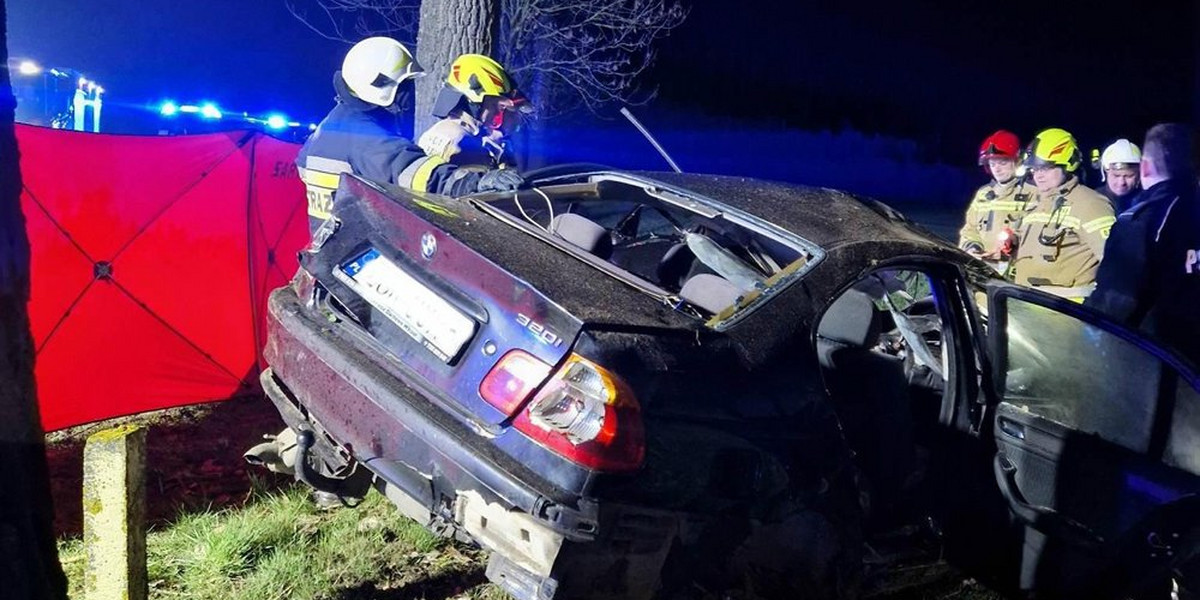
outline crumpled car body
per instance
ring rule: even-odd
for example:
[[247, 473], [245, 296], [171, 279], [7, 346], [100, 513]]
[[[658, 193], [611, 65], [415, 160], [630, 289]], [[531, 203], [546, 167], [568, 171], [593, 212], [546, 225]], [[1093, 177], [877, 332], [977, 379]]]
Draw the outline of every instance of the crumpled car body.
[[[1071, 554], [1102, 531], [1138, 526], [1091, 513], [1094, 529], [1052, 510], [1059, 498], [1036, 482], [1060, 476], [1056, 460], [1023, 444], [1038, 425], [1010, 416], [995, 428], [997, 410], [1013, 409], [993, 383], [1008, 373], [991, 365], [1000, 336], [987, 336], [984, 323], [1026, 296], [1003, 285], [988, 268], [877, 203], [829, 190], [702, 175], [628, 173], [598, 168], [544, 172], [519, 192], [452, 199], [381, 187], [344, 175], [330, 218], [315, 235], [294, 281], [270, 297], [264, 387], [299, 441], [295, 472], [313, 486], [349, 499], [376, 487], [408, 515], [435, 531], [479, 544], [490, 552], [487, 576], [517, 598], [637, 598], [751, 587], [761, 597], [854, 597], [864, 587], [864, 550], [875, 536], [942, 511], [930, 535], [971, 561], [1012, 563], [1006, 586], [1077, 590], [1081, 582], [1046, 574], [1047, 564], [1104, 565]], [[1120, 518], [1141, 523], [1195, 492], [1186, 467], [1143, 475], [1171, 493]], [[1022, 532], [1064, 542], [1066, 553], [1020, 551]], [[1166, 353], [1163, 359], [1186, 387], [1191, 371]], [[955, 540], [987, 535], [983, 553]]]

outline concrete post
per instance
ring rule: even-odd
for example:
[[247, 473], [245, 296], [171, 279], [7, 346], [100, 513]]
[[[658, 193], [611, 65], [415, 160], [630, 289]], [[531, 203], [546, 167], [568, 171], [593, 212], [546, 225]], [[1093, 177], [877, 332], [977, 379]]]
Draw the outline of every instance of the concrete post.
[[96, 433], [88, 438], [84, 449], [83, 498], [83, 527], [86, 562], [84, 589], [85, 600], [146, 600], [148, 593], [146, 564], [145, 489], [145, 430], [135, 426], [127, 425]]

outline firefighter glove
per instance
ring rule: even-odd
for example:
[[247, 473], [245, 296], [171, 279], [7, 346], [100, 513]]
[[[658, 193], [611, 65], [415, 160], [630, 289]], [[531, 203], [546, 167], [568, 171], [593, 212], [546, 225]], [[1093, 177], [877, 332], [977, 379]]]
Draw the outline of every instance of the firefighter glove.
[[484, 173], [479, 179], [476, 192], [502, 192], [515, 190], [521, 186], [525, 181], [523, 177], [513, 169], [491, 169]]

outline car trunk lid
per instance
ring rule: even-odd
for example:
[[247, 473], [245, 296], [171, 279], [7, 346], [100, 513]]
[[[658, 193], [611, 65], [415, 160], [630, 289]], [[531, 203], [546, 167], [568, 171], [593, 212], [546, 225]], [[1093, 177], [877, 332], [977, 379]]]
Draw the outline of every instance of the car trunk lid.
[[[438, 202], [398, 191], [387, 194], [359, 180], [345, 177], [334, 208], [339, 231], [326, 240], [317, 252], [306, 252], [301, 263], [337, 298], [338, 302], [383, 348], [388, 356], [454, 401], [447, 408], [497, 434], [522, 403], [488, 403], [480, 392], [487, 375], [511, 353], [520, 351], [551, 367], [562, 362], [583, 325], [581, 320], [514, 272], [474, 251], [460, 235], [475, 224], [469, 205], [438, 198]], [[548, 371], [530, 383], [529, 391], [548, 376]]]

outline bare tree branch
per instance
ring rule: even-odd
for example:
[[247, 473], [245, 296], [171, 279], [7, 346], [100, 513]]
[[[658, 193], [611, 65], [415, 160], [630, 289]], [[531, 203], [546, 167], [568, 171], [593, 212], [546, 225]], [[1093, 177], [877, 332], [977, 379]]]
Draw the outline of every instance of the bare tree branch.
[[641, 104], [653, 97], [654, 89], [644, 89], [638, 81], [654, 60], [653, 44], [683, 22], [687, 12], [674, 0], [626, 0], [615, 2], [599, 0], [502, 0], [503, 44], [500, 50], [501, 60], [519, 81], [532, 83], [531, 89], [543, 117], [550, 117], [583, 108], [598, 114], [611, 104]]
[[[537, 106], [540, 117], [547, 118], [583, 109], [599, 114], [613, 104], [643, 104], [654, 96], [654, 86], [644, 87], [640, 80], [655, 59], [654, 44], [682, 23], [688, 13], [677, 0], [499, 0], [501, 12], [500, 33], [491, 54], [506, 66]], [[417, 38], [421, 0], [285, 0], [290, 12], [314, 31], [328, 38], [351, 42], [369, 35], [387, 35], [409, 44]], [[426, 24], [453, 36], [459, 35], [451, 18], [444, 23]], [[453, 57], [439, 57], [430, 64], [449, 64]]]
[[362, 38], [377, 35], [387, 35], [407, 44], [415, 44], [420, 0], [284, 0], [289, 12], [312, 30], [325, 38], [352, 43]]

